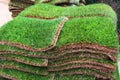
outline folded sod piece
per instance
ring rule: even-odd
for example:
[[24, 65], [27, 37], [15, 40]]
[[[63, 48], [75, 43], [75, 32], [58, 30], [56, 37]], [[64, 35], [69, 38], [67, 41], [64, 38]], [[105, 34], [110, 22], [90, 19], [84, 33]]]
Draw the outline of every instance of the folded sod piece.
[[117, 63], [118, 41], [116, 31], [116, 25], [117, 20], [116, 15], [112, 8], [107, 5], [103, 4], [97, 4], [85, 6], [81, 6], [71, 7], [73, 6], [65, 7], [56, 6], [49, 4], [37, 4], [28, 8], [27, 8], [21, 13], [13, 20], [4, 25], [0, 30], [0, 79], [9, 79], [16, 80], [14, 79], [23, 80], [78, 80], [118, 80], [120, 79], [118, 74]]

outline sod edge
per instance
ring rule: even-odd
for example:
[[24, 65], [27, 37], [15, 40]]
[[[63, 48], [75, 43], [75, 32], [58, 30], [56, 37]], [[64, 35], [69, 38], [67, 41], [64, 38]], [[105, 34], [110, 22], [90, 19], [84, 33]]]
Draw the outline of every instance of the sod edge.
[[2, 59], [10, 61], [14, 61], [20, 63], [26, 64], [27, 65], [36, 66], [43, 67], [47, 67], [48, 63], [48, 60], [46, 60], [41, 64], [30, 62], [28, 62], [18, 58], [14, 58], [8, 57], [0, 56], [0, 59]]
[[87, 58], [95, 58], [104, 60], [108, 60], [109, 59], [108, 56], [98, 53], [94, 53], [86, 52], [78, 52], [74, 53], [68, 53], [70, 54], [63, 55], [59, 57], [55, 57], [49, 58], [50, 60], [55, 61], [60, 61], [61, 59], [61, 61], [69, 58], [73, 58], [77, 57], [82, 58], [86, 57]]
[[115, 68], [115, 66], [111, 64], [105, 63], [101, 63], [96, 61], [90, 60], [75, 60], [73, 61], [60, 63], [59, 64], [54, 62], [50, 64], [49, 63], [49, 67], [60, 67], [68, 65], [67, 66], [70, 64], [74, 65], [74, 64], [78, 65], [76, 64], [89, 64], [97, 66], [99, 66], [110, 69], [114, 70]]
[[[81, 43], [77, 44], [71, 44], [63, 46], [59, 48], [54, 48], [53, 46], [53, 49], [46, 51], [46, 55], [47, 53], [49, 55], [50, 54], [54, 56], [51, 56], [51, 58], [56, 58], [64, 55], [69, 53], [78, 52], [82, 52], [80, 51], [85, 52], [96, 53], [100, 53], [109, 57], [111, 60], [116, 61], [116, 58], [115, 60], [114, 56], [117, 52], [117, 48], [110, 48], [96, 44], [88, 43]], [[6, 50], [2, 50], [1, 49], [0, 54], [6, 53], [4, 54], [9, 53], [9, 49], [8, 51]], [[41, 56], [42, 59], [42, 57], [46, 58], [50, 58], [47, 56], [42, 56], [43, 55], [38, 54], [39, 57]], [[52, 53], [56, 53], [54, 54], [58, 53], [62, 53], [60, 54], [59, 54], [56, 56], [55, 57]], [[30, 56], [30, 54], [25, 54], [25, 56]], [[35, 55], [32, 56], [37, 56], [37, 54]], [[16, 52], [19, 53], [20, 55], [20, 52]], [[10, 52], [12, 51], [11, 49]]]
[[[80, 18], [93, 17], [110, 17], [108, 15], [102, 14], [85, 14], [87, 15], [75, 16], [74, 17], [66, 16], [70, 19], [75, 18]], [[60, 18], [58, 17], [54, 17], [50, 18], [39, 16], [30, 15], [26, 15], [25, 17], [30, 18], [43, 19], [49, 20], [57, 18]]]
[[12, 70], [21, 71], [26, 73], [30, 73], [36, 75], [45, 76], [49, 75], [48, 74], [47, 70], [43, 72], [41, 72], [35, 71], [37, 72], [29, 70], [22, 68], [21, 68], [14, 66], [9, 65], [5, 64], [7, 65], [0, 65], [0, 68], [3, 69], [7, 69]]
[[6, 80], [6, 79], [9, 80], [19, 80], [15, 78], [7, 75], [1, 74], [0, 75], [0, 80], [2, 78]]

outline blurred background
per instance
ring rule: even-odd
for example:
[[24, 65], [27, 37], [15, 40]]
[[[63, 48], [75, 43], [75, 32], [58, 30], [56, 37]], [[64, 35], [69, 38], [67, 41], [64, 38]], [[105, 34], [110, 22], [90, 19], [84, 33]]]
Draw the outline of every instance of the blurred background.
[[4, 24], [8, 22], [8, 21], [12, 19], [11, 14], [13, 13], [9, 12], [9, 7], [8, 6], [9, 0], [0, 0], [0, 27]]

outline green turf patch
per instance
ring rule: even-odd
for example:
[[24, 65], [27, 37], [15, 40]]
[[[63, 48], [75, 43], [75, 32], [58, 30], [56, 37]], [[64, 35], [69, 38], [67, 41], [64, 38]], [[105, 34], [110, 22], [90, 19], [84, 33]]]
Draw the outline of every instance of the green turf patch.
[[[116, 24], [116, 15], [112, 9], [106, 5], [102, 4], [98, 4], [85, 6], [81, 7], [80, 6], [78, 7], [60, 7], [52, 5], [44, 4], [39, 4], [28, 8], [19, 15], [22, 16], [26, 16], [30, 14], [30, 16], [34, 16], [46, 18], [52, 18], [60, 16], [74, 17], [75, 18], [77, 17], [77, 19], [73, 19], [68, 20], [64, 27], [63, 28], [59, 40], [57, 44], [57, 46], [68, 44], [73, 42], [77, 43], [81, 42], [96, 43], [106, 46], [114, 47], [118, 47], [115, 45], [118, 45], [117, 37], [115, 32]], [[99, 16], [90, 16], [91, 13], [92, 15], [99, 14], [107, 15], [107, 18], [106, 16], [102, 16], [102, 17], [98, 15]], [[85, 17], [79, 19], [79, 16], [86, 16], [84, 15], [89, 15], [87, 18]], [[95, 35], [93, 37], [93, 34], [97, 34]], [[70, 31], [72, 32], [69, 32]], [[87, 36], [84, 36], [85, 35]]]
[[32, 6], [24, 10], [19, 16], [25, 16], [29, 15], [30, 16], [34, 16], [46, 18], [52, 18], [61, 16], [72, 17], [78, 17], [83, 16], [83, 17], [88, 15], [88, 18], [90, 15], [90, 18], [93, 14], [93, 16], [97, 14], [98, 14], [97, 16], [103, 15], [104, 16], [108, 16], [112, 18], [112, 19], [116, 21], [116, 17], [115, 17], [116, 15], [114, 11], [113, 12], [112, 8], [107, 5], [103, 4], [98, 4], [83, 6], [78, 6], [74, 7], [70, 6], [66, 7], [62, 7], [53, 5], [43, 4], [38, 4], [33, 6]]
[[[117, 36], [115, 30], [116, 25], [110, 18], [100, 17], [93, 17], [91, 18], [87, 18], [77, 19], [73, 19], [66, 22], [65, 27], [64, 26], [62, 30], [61, 34], [62, 33], [59, 37], [58, 44], [57, 42], [57, 47], [63, 45], [69, 44], [74, 42], [75, 43], [85, 43], [83, 42], [94, 43], [100, 44], [102, 45], [112, 47], [117, 47], [118, 45]], [[94, 34], [96, 35], [93, 35]]]
[[[18, 44], [15, 44], [17, 46], [19, 43], [22, 48], [25, 46], [23, 45], [28, 46], [32, 46], [28, 48], [30, 49], [31, 47], [38, 48], [48, 47], [54, 44], [55, 43], [54, 38], [56, 38], [55, 34], [57, 33], [59, 27], [62, 27], [58, 25], [60, 24], [60, 23], [64, 18], [64, 17], [56, 19], [51, 20], [47, 20], [35, 19], [31, 18], [19, 17], [21, 18], [17, 18], [13, 20], [7, 24], [3, 26], [0, 30], [0, 34], [4, 34], [0, 36], [1, 37], [0, 40], [3, 41], [15, 42], [13, 43], [9, 46], [15, 45], [13, 44], [16, 43]], [[16, 24], [17, 23], [19, 24]], [[14, 31], [11, 31], [12, 30]]]
[[[91, 43], [95, 43], [106, 46], [115, 48], [119, 46], [116, 45], [118, 45], [117, 36], [115, 32], [116, 23], [113, 22], [111, 18], [97, 17], [94, 17], [90, 18], [85, 18], [79, 19], [79, 18], [68, 20], [64, 26], [58, 40], [56, 47], [57, 47], [68, 44], [75, 42], [73, 43], [85, 43], [83, 42]], [[27, 18], [16, 18], [16, 19], [5, 25], [0, 29], [0, 34], [1, 40], [5, 40], [13, 42], [18, 43], [18, 42], [28, 46], [32, 46], [38, 48], [42, 48], [47, 46], [51, 44], [53, 40], [54, 35], [55, 35], [56, 28], [47, 27], [48, 24], [45, 24], [46, 27], [43, 28], [41, 25], [38, 30], [38, 26], [36, 26], [39, 20], [39, 19]], [[26, 25], [26, 29], [25, 26], [20, 29], [18, 27], [22, 25], [19, 25], [23, 23], [23, 19], [25, 20], [29, 20], [29, 19], [33, 21], [35, 25], [34, 26], [31, 22], [29, 25], [33, 26], [32, 28], [28, 29], [27, 23]], [[19, 24], [16, 24], [17, 25], [13, 27], [9, 27], [10, 25], [12, 26], [18, 21]], [[40, 24], [47, 23], [45, 19], [45, 22], [43, 19], [43, 23]], [[53, 24], [55, 27], [56, 22], [55, 24], [53, 20]], [[56, 26], [57, 29], [57, 27], [59, 23], [59, 20], [58, 23]], [[49, 26], [52, 25], [51, 21]], [[13, 29], [15, 29], [14, 31], [10, 31]], [[95, 35], [93, 37], [93, 34], [97, 34]], [[33, 31], [32, 29], [33, 27]], [[35, 31], [34, 29], [35, 27]], [[61, 21], [61, 18], [60, 19]], [[38, 21], [35, 21], [36, 20]], [[49, 20], [48, 21], [49, 23]], [[50, 28], [52, 29], [49, 29]], [[70, 31], [72, 32], [69, 32]], [[37, 34], [38, 33], [40, 34]], [[52, 34], [49, 34], [50, 33]], [[84, 36], [85, 35], [87, 36]]]

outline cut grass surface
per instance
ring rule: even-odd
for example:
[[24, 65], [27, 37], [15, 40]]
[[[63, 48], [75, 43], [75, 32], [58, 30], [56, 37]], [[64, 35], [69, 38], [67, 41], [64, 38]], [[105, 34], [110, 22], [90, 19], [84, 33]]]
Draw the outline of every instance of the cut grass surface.
[[[60, 7], [52, 5], [44, 4], [39, 4], [28, 8], [19, 15], [20, 16], [25, 16], [29, 15], [34, 16], [46, 18], [52, 18], [60, 16], [75, 17], [75, 18], [81, 16], [87, 15], [90, 14], [92, 15], [97, 14], [101, 14], [106, 15], [110, 18], [106, 18], [106, 16], [101, 17], [93, 17], [89, 16], [88, 18], [73, 19], [66, 22], [65, 26], [62, 31], [62, 34], [60, 35], [59, 41], [61, 41], [60, 44], [64, 43], [62, 44], [66, 45], [65, 44], [63, 41], [67, 40], [66, 41], [68, 44], [70, 40], [76, 42], [81, 42], [77, 40], [80, 40], [86, 42], [94, 43], [99, 42], [97, 43], [101, 43], [106, 46], [106, 45], [111, 46], [113, 46], [110, 44], [116, 45], [118, 45], [117, 41], [113, 41], [114, 40], [117, 40], [117, 37], [115, 32], [116, 24], [116, 15], [114, 11], [108, 6], [104, 4], [99, 4], [91, 5], [80, 7], [81, 6], [77, 7]], [[73, 35], [73, 34], [77, 33], [76, 34], [76, 38], [73, 38]], [[110, 42], [110, 43], [107, 41], [112, 41], [114, 42]], [[93, 37], [93, 34], [97, 34], [95, 35]], [[62, 36], [64, 39], [61, 38], [61, 35]], [[70, 33], [72, 35], [70, 36], [69, 35]], [[90, 38], [90, 39], [86, 39], [86, 38]], [[59, 44], [59, 42], [58, 41], [58, 46]], [[72, 32], [73, 30], [75, 32]], [[91, 38], [93, 40], [90, 40]], [[107, 44], [103, 44], [105, 43], [107, 43]], [[76, 27], [78, 28], [73, 28]], [[106, 40], [105, 42], [103, 41]], [[70, 30], [71, 32], [69, 32]], [[65, 35], [64, 33], [65, 31]], [[115, 44], [113, 43], [115, 42]], [[110, 17], [111, 16], [113, 17]], [[106, 22], [107, 21], [109, 22]], [[110, 27], [111, 26], [113, 27]], [[85, 35], [87, 36], [84, 36]], [[69, 39], [68, 38], [69, 36]], [[110, 40], [107, 40], [108, 39]], [[98, 40], [100, 41], [97, 41]]]
[[[118, 43], [117, 36], [115, 31], [116, 25], [117, 24], [113, 22], [111, 18], [99, 17], [87, 17], [89, 18], [85, 18], [79, 19], [80, 18], [74, 19], [72, 19], [66, 22], [65, 27], [63, 27], [61, 34], [59, 37], [59, 38], [58, 42], [56, 46], [58, 47], [64, 45], [69, 44], [74, 42], [75, 43], [95, 43], [106, 46], [115, 48], [115, 47], [117, 48], [118, 47]], [[93, 35], [94, 34], [96, 35]]]
[[22, 69], [17, 71], [19, 71], [23, 70], [21, 71], [26, 72], [38, 75], [48, 75], [48, 71], [46, 67], [37, 67], [24, 64], [15, 62], [16, 61], [9, 61], [0, 59], [0, 66], [6, 66], [2, 68], [6, 68], [7, 66], [7, 69], [14, 70], [16, 70], [13, 68], [20, 69]]
[[[89, 17], [87, 18], [83, 18], [81, 19], [79, 18], [68, 20], [64, 26], [59, 37], [56, 47], [61, 47], [61, 46], [73, 43], [94, 43], [109, 47], [117, 48], [118, 47], [118, 43], [117, 36], [115, 30], [116, 25], [111, 18], [99, 17], [93, 17], [89, 18]], [[31, 18], [27, 18], [19, 17], [5, 25], [0, 29], [0, 34], [1, 40], [6, 40], [11, 42], [20, 43], [25, 44], [23, 45], [31, 46], [37, 48], [42, 48], [46, 46], [51, 45], [52, 41], [53, 41], [53, 37], [55, 36], [56, 29], [59, 23], [63, 18], [59, 18], [58, 20], [42, 20]], [[20, 24], [24, 24], [25, 26], [20, 29], [18, 28], [23, 25]], [[48, 25], [49, 23], [49, 26], [53, 26], [52, 27], [48, 27]], [[47, 27], [42, 27], [42, 25], [46, 26]], [[34, 23], [32, 25], [32, 22], [36, 22]], [[31, 28], [28, 28], [28, 24], [29, 26]], [[14, 29], [16, 30], [12, 31], [10, 31]], [[28, 22], [24, 21], [27, 20], [28, 20]], [[39, 26], [37, 26], [38, 24], [39, 23]], [[14, 24], [17, 23], [19, 24]], [[97, 35], [92, 35], [95, 34]], [[37, 22], [38, 20], [39, 22]], [[11, 26], [13, 27], [10, 27]], [[56, 28], [53, 28], [54, 27]]]
[[[1, 40], [6, 40], [12, 42], [21, 43], [25, 45], [30, 46], [37, 48], [42, 48], [51, 44], [55, 35], [56, 29], [57, 31], [58, 26], [63, 19], [64, 18], [60, 18], [51, 20], [45, 20], [32, 18], [20, 17], [21, 16], [26, 16], [27, 14], [31, 14], [33, 16], [43, 17], [46, 16], [45, 19], [46, 18], [63, 16], [72, 17], [79, 17], [77, 18], [71, 19], [67, 21], [63, 28], [59, 37], [59, 39], [56, 46], [59, 47], [63, 45], [64, 45], [72, 43], [81, 43], [86, 42], [91, 43], [95, 43], [109, 47], [113, 47], [114, 48], [118, 47], [118, 45], [117, 36], [115, 32], [116, 26], [116, 20], [112, 20], [114, 19], [110, 17], [108, 13], [115, 18], [116, 18], [116, 16], [113, 10], [109, 7], [103, 4], [98, 4], [81, 7], [75, 7], [77, 8], [70, 7], [64, 8], [60, 7], [56, 7], [52, 5], [42, 4], [38, 4], [36, 5], [31, 7], [22, 12], [17, 18], [5, 25], [0, 29], [0, 34]], [[79, 18], [80, 15], [84, 16], [82, 12], [85, 12], [86, 14], [90, 14], [94, 15], [95, 13], [96, 12], [96, 14], [104, 14], [108, 16], [105, 16], [91, 16]], [[57, 9], [57, 13], [54, 14], [54, 11], [48, 9], [53, 9], [54, 7]], [[91, 12], [93, 11], [86, 11], [90, 9], [96, 10], [100, 10], [99, 11], [94, 11], [94, 13]], [[38, 9], [38, 11], [41, 11], [45, 13], [38, 12], [34, 12], [36, 11], [36, 6]], [[68, 14], [66, 11], [70, 12], [72, 8], [73, 10], [73, 12]], [[76, 14], [75, 15], [74, 11], [82, 11]], [[99, 7], [97, 6], [103, 5], [103, 8]], [[45, 14], [51, 12], [53, 13], [51, 13], [46, 15]], [[35, 15], [31, 13], [36, 13], [36, 15]], [[70, 9], [68, 10], [63, 10], [65, 9]], [[93, 37], [93, 34], [97, 34], [95, 35]], [[64, 13], [59, 13], [59, 12], [63, 12]], [[48, 26], [52, 26], [53, 27], [48, 27]], [[30, 10], [30, 13], [26, 13], [29, 12]], [[47, 17], [47, 15], [48, 15], [50, 16]], [[14, 28], [14, 31], [10, 31], [13, 30]], [[44, 8], [42, 7], [43, 5], [44, 7]], [[35, 11], [32, 11], [34, 10], [35, 8]], [[83, 9], [83, 11], [80, 10]], [[99, 12], [101, 13], [97, 13], [97, 12]], [[14, 23], [19, 23], [17, 24]], [[8, 26], [13, 26], [11, 27]], [[19, 27], [21, 28], [20, 30]], [[96, 7], [94, 7], [95, 5]], [[43, 26], [44, 24], [44, 28]], [[21, 27], [19, 26], [23, 26]], [[106, 9], [107, 8], [109, 9]], [[55, 16], [56, 15], [58, 16]]]
[[[48, 65], [48, 60], [47, 59], [39, 58], [28, 57], [19, 55], [9, 54], [4, 54], [0, 55], [0, 57], [1, 59], [5, 59], [9, 61], [15, 61], [21, 63], [30, 65], [35, 66], [40, 66], [38, 67], [44, 66], [44, 67]], [[4, 58], [2, 58], [2, 57], [3, 57]]]
[[18, 43], [29, 46], [37, 48], [42, 48], [48, 46], [50, 46], [52, 43], [58, 28], [60, 23], [64, 18], [65, 17], [51, 20], [46, 20], [36, 19], [30, 18], [20, 17], [18, 18], [17, 18], [11, 21], [7, 24], [5, 25], [1, 28], [0, 29], [0, 34], [3, 34], [0, 37], [1, 42], [3, 40], [7, 41], [6, 40], [11, 42]]
[[53, 5], [45, 4], [38, 4], [33, 6], [32, 6], [26, 9], [21, 13], [20, 14], [19, 16], [28, 16], [26, 15], [30, 16], [34, 16], [46, 18], [52, 18], [62, 16], [71, 17], [75, 18], [74, 17], [84, 16], [83, 17], [86, 15], [93, 15], [98, 14], [98, 16], [100, 15], [104, 15], [110, 17], [115, 21], [118, 19], [115, 17], [116, 15], [112, 8], [107, 5], [103, 4], [96, 4], [84, 6], [78, 6], [74, 7], [72, 6], [66, 7], [62, 7]]

